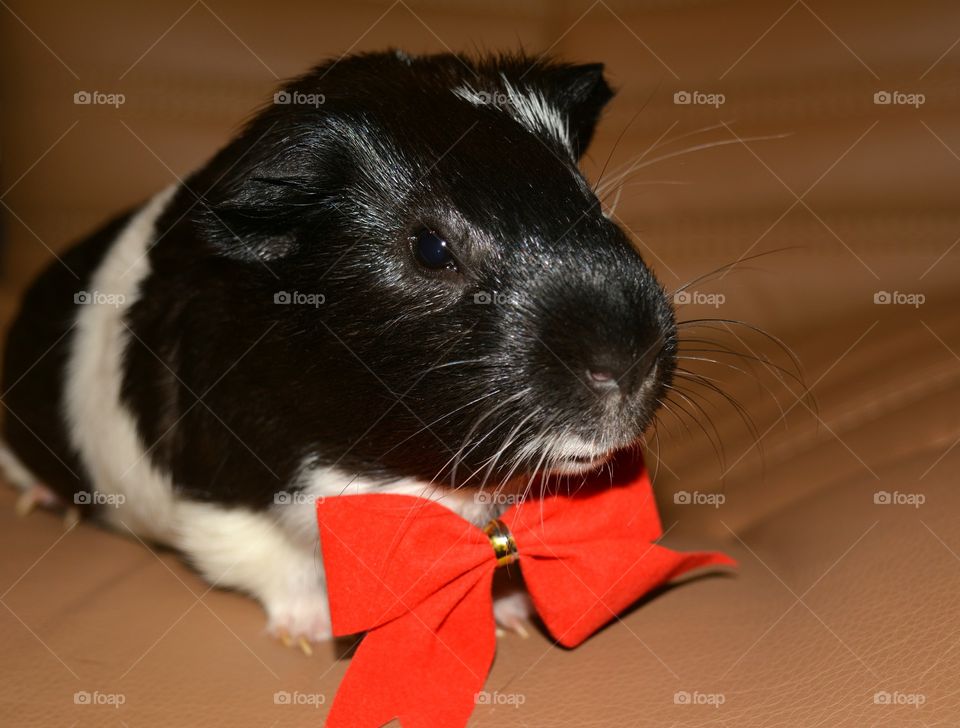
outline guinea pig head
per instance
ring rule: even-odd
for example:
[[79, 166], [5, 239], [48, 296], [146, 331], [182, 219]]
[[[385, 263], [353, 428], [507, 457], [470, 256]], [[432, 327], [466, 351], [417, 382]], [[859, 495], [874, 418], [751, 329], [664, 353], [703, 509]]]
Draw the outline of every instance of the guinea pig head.
[[664, 291], [622, 228], [608, 218], [577, 165], [612, 94], [599, 65], [567, 65], [512, 56], [473, 60], [450, 54], [417, 58], [392, 53], [357, 56], [323, 66], [289, 84], [209, 169], [208, 209], [198, 220], [212, 253], [232, 261], [245, 296], [262, 298], [264, 323], [273, 323], [271, 386], [283, 390], [289, 415], [313, 458], [351, 471], [454, 485], [499, 484], [512, 477], [549, 471], [576, 472], [597, 467], [616, 450], [634, 445], [650, 423], [674, 370], [676, 334], [673, 310]]

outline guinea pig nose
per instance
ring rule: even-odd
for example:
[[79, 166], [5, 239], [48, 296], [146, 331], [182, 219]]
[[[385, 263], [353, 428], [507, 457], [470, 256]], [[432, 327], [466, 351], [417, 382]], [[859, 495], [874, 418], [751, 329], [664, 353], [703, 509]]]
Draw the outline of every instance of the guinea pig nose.
[[599, 391], [611, 391], [618, 388], [618, 383], [616, 375], [608, 368], [600, 366], [598, 367], [590, 367], [587, 371], [587, 381], [590, 386]]

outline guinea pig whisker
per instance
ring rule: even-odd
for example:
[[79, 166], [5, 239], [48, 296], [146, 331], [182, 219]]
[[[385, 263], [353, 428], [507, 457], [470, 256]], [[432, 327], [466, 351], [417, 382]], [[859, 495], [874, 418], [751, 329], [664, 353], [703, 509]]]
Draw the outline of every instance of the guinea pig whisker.
[[[460, 463], [507, 420], [503, 420], [490, 430], [481, 438], [471, 445], [470, 439], [484, 421], [513, 402], [521, 398], [527, 394], [529, 388], [525, 388], [520, 391], [506, 398], [494, 407], [479, 415], [465, 435], [456, 453], [441, 468], [431, 481], [431, 483], [441, 476], [448, 466], [453, 465], [451, 476], [451, 487], [456, 488], [456, 476]], [[470, 445], [470, 450], [464, 450]]]
[[624, 186], [620, 186], [616, 189], [616, 193], [613, 202], [609, 207], [609, 211], [607, 215], [609, 217], [614, 215], [617, 207], [621, 198], [622, 193]]
[[698, 325], [720, 331], [730, 332], [729, 328], [722, 327], [736, 326], [744, 328], [763, 337], [775, 345], [786, 355], [791, 359], [797, 369], [802, 371], [802, 367], [798, 356], [783, 340], [760, 327], [738, 319], [718, 318], [707, 318], [691, 319], [678, 322], [677, 326], [690, 327]]
[[724, 123], [717, 123], [684, 132], [666, 139], [655, 148], [664, 148], [677, 141], [699, 134], [724, 128]]
[[[451, 475], [451, 485], [455, 489], [461, 486], [456, 485], [456, 475], [462, 462], [503, 425], [509, 424], [511, 420], [510, 416], [503, 417], [495, 426], [491, 428], [480, 438], [476, 442], [470, 443], [472, 432], [476, 431], [483, 420], [499, 411], [513, 400], [519, 399], [520, 395], [525, 394], [526, 388], [483, 415], [474, 425], [464, 438], [462, 446], [458, 451], [458, 456], [455, 460]], [[480, 463], [479, 467], [470, 474], [463, 483], [469, 482], [489, 460], [489, 458]], [[469, 444], [469, 449], [464, 450]]]
[[[750, 367], [751, 373], [754, 377], [759, 377], [753, 364], [758, 363], [779, 373], [797, 385], [801, 391], [806, 391], [807, 387], [802, 377], [802, 373], [789, 369], [767, 358], [729, 348], [721, 342], [712, 339], [684, 338], [678, 348], [679, 353], [706, 354], [712, 354], [718, 356], [729, 356], [736, 357], [744, 361]], [[688, 343], [701, 344], [710, 348], [692, 348], [683, 346]], [[777, 377], [780, 382], [785, 385], [785, 381]], [[791, 387], [786, 387], [788, 391], [792, 391]]]
[[[766, 365], [775, 367], [782, 373], [790, 377], [804, 388], [802, 367], [793, 358], [788, 355], [792, 367], [789, 369], [775, 362], [766, 356], [760, 356], [752, 352], [745, 352], [733, 348], [723, 341], [715, 338], [688, 336], [684, 335], [679, 341], [680, 346], [690, 343], [697, 343], [716, 347], [719, 352], [739, 355], [744, 358]], [[725, 334], [730, 334], [728, 329], [707, 324], [698, 324], [694, 326], [685, 326], [681, 328], [681, 333], [685, 333], [687, 329], [715, 331]]]
[[671, 404], [669, 399], [659, 398], [657, 400], [659, 405], [663, 407], [665, 412], [667, 412], [673, 416], [677, 422], [684, 430], [687, 436], [692, 438], [693, 434], [685, 420], [680, 417], [669, 405]]
[[[655, 417], [651, 424], [653, 432], [656, 449], [656, 466], [652, 478], [652, 483], [656, 483], [662, 462], [661, 455], [662, 449], [659, 428]], [[647, 450], [646, 443], [645, 438], [644, 440], [645, 450]], [[611, 467], [611, 479], [612, 477], [612, 464]]]
[[380, 456], [384, 457], [411, 439], [423, 432], [428, 430], [433, 426], [450, 416], [477, 403], [485, 400], [500, 393], [496, 390], [487, 393], [453, 409], [433, 420], [398, 442]]
[[[481, 470], [485, 468], [480, 488], [485, 488], [493, 472], [497, 467], [503, 457], [519, 438], [519, 432], [523, 427], [538, 412], [534, 411], [524, 418], [520, 422], [501, 442], [500, 448], [491, 456], [481, 463], [471, 476], [472, 477]], [[508, 475], [512, 477], [513, 470], [525, 460], [517, 454], [512, 461], [512, 466]], [[508, 482], [507, 478], [500, 477], [496, 490], [498, 492], [503, 485]]]
[[725, 460], [722, 442], [718, 444], [719, 433], [713, 420], [700, 404], [690, 399], [686, 390], [669, 383], [666, 387], [671, 394], [675, 394], [704, 416], [711, 425], [712, 434], [698, 417], [693, 414], [678, 402], [674, 402], [678, 409], [686, 415], [699, 428], [710, 443], [717, 456], [721, 470], [725, 470]]
[[762, 270], [755, 268], [744, 268], [743, 264], [771, 255], [776, 254], [795, 249], [799, 246], [784, 246], [784, 247], [763, 251], [739, 258], [696, 277], [684, 284], [668, 292], [668, 297], [672, 299], [679, 293], [684, 291], [690, 287], [699, 283], [709, 280], [715, 276], [725, 273], [734, 269], [738, 271], [751, 270]]
[[[711, 363], [717, 366], [728, 368], [750, 378], [773, 400], [782, 418], [785, 414], [782, 404], [771, 388], [752, 370], [749, 371], [729, 363], [720, 361], [708, 357], [676, 355], [675, 359], [680, 360], [697, 361], [707, 363]], [[721, 380], [712, 378], [702, 374], [699, 375], [718, 383], [722, 383]]]
[[[594, 194], [596, 194], [597, 189], [601, 184], [605, 173], [609, 164], [612, 159], [617, 148], [627, 132], [639, 117], [646, 109], [657, 93], [661, 85], [661, 81], [659, 81], [651, 90], [647, 97], [622, 130], [615, 141], [606, 159], [593, 189]], [[675, 121], [644, 151], [643, 156], [657, 148], [660, 141], [679, 123]]]
[[[643, 159], [646, 155], [655, 150], [664, 148], [679, 140], [702, 133], [724, 128], [724, 124], [720, 123], [685, 132], [666, 139], [663, 138], [676, 126], [676, 121], [668, 127], [666, 131], [640, 154], [619, 165], [612, 171], [615, 176], [622, 170]], [[595, 195], [601, 185], [602, 179], [613, 153], [612, 149], [594, 188]], [[614, 151], [623, 136], [640, 112], [638, 111], [627, 125], [614, 145]], [[639, 110], [644, 110], [652, 95]]]
[[639, 161], [603, 185], [599, 193], [602, 199], [612, 187], [642, 169], [666, 160], [687, 155], [708, 149], [749, 142], [772, 140], [787, 138], [789, 134], [782, 133], [780, 134], [764, 135], [716, 140], [695, 145], [663, 154], [652, 158]]
[[620, 133], [611, 148], [601, 169], [593, 189], [594, 195], [602, 182], [603, 177], [612, 158], [617, 148], [627, 132], [639, 116], [645, 109], [652, 98], [652, 93], [644, 103], [631, 118]]
[[762, 445], [759, 432], [753, 419], [741, 402], [718, 386], [707, 378], [679, 367], [674, 374], [683, 380], [698, 384], [708, 390], [722, 397], [736, 412], [753, 438], [756, 445], [762, 450]]
[[498, 450], [490, 459], [481, 483], [481, 491], [486, 485], [486, 484], [501, 458], [516, 441], [522, 428], [534, 417], [540, 414], [540, 407], [535, 408], [522, 419], [507, 436]]
[[710, 423], [712, 428], [717, 436], [717, 441], [720, 442], [719, 429], [715, 427], [714, 423], [710, 415], [707, 411], [707, 406], [716, 409], [716, 404], [712, 401], [702, 392], [698, 391], [692, 387], [692, 384], [698, 384], [703, 385], [703, 383], [695, 379], [691, 380], [683, 376], [685, 374], [684, 370], [678, 369], [675, 373], [679, 378], [685, 381], [690, 382], [691, 386], [680, 387], [674, 384], [676, 390], [696, 399], [691, 401], [701, 413]]
[[634, 181], [622, 184], [618, 189], [633, 187], [661, 185], [682, 186], [690, 185], [690, 182], [679, 180], [643, 180], [639, 181]]
[[[534, 467], [530, 482], [532, 483], [537, 470], [543, 462], [545, 456], [550, 456], [554, 448], [555, 438], [550, 437], [553, 428], [552, 423], [547, 422], [539, 434], [531, 438], [528, 444], [536, 444], [543, 450], [539, 463]], [[500, 490], [507, 485], [522, 465], [532, 463], [537, 453], [533, 449], [529, 454], [521, 450], [517, 454], [505, 476], [501, 479]], [[526, 486], [523, 492], [528, 492]]]

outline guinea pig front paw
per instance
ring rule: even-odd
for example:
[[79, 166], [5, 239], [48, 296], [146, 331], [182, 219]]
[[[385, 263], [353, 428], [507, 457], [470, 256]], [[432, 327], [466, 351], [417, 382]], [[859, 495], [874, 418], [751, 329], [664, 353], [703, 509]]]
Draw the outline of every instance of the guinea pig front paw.
[[494, 598], [493, 605], [494, 618], [498, 628], [498, 636], [503, 633], [512, 632], [525, 639], [530, 636], [526, 626], [533, 613], [533, 606], [529, 596], [525, 591], [517, 590]]
[[15, 511], [18, 516], [25, 517], [31, 513], [37, 506], [50, 509], [63, 507], [64, 504], [61, 498], [49, 488], [42, 484], [37, 482], [28, 486], [22, 491], [17, 500], [15, 506]]
[[281, 600], [267, 606], [268, 618], [267, 632], [288, 647], [296, 646], [309, 657], [313, 654], [311, 643], [329, 640], [332, 636], [331, 624], [326, 599], [314, 600], [299, 598], [293, 598], [286, 600]]

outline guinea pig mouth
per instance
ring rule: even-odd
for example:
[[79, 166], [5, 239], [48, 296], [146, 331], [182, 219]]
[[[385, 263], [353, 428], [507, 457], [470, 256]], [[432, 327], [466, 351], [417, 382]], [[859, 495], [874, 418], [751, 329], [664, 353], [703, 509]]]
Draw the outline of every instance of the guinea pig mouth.
[[615, 450], [602, 450], [595, 445], [580, 438], [567, 436], [548, 442], [539, 442], [534, 445], [535, 449], [542, 454], [540, 458], [532, 457], [531, 460], [544, 475], [554, 474], [559, 475], [573, 475], [584, 474], [598, 469], [609, 461], [613, 457]]
[[553, 474], [564, 475], [571, 475], [584, 474], [598, 469], [608, 461], [612, 457], [612, 453], [605, 453], [600, 455], [592, 456], [574, 455], [556, 460], [551, 465], [548, 472]]

